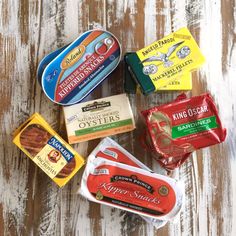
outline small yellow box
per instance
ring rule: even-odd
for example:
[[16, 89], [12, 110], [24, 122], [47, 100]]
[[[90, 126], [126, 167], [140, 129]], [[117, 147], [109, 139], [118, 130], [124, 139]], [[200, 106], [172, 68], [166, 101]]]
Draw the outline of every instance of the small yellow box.
[[84, 159], [66, 142], [56, 133], [44, 119], [40, 114], [35, 113], [16, 130], [13, 135], [14, 135], [13, 142], [54, 181], [58, 185], [61, 187], [65, 185], [76, 173], [84, 164]]
[[200, 50], [196, 42], [187, 28], [183, 28], [163, 38], [136, 52], [137, 53], [128, 54], [125, 59], [129, 69], [133, 76], [142, 87], [143, 94], [148, 94], [155, 91], [160, 90], [167, 85], [169, 91], [172, 88], [168, 85], [173, 81], [180, 80], [187, 74], [201, 66], [205, 61], [205, 59]]

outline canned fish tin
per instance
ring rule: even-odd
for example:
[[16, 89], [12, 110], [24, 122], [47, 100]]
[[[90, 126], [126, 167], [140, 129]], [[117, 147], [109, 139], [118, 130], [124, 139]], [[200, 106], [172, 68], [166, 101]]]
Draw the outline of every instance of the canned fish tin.
[[30, 159], [52, 179], [57, 185], [61, 187], [65, 185], [77, 172], [84, 164], [84, 159], [67, 143], [56, 133], [44, 119], [40, 114], [35, 113], [27, 120], [14, 132], [13, 137], [14, 135], [13, 141]]
[[92, 162], [88, 161], [82, 177], [79, 193], [86, 198], [91, 201], [102, 204], [139, 214], [146, 217], [150, 217], [156, 220], [169, 220], [175, 217], [179, 212], [182, 206], [184, 194], [182, 185], [174, 179], [165, 176], [150, 172], [146, 170], [121, 163], [112, 161], [102, 158], [95, 158]]
[[142, 111], [147, 128], [149, 141], [153, 150], [153, 155], [162, 166], [168, 170], [172, 170], [184, 163], [191, 153], [196, 150], [223, 142], [226, 137], [226, 130], [223, 126], [219, 116], [218, 111], [212, 97], [208, 94], [187, 98], [185, 94], [180, 94], [173, 102], [154, 107], [144, 111]]
[[[137, 159], [130, 153], [117, 143], [115, 141], [108, 137], [106, 137], [101, 141], [88, 157], [88, 162], [92, 162], [96, 158], [101, 158], [116, 162], [121, 163], [139, 168], [146, 170], [150, 172], [154, 172], [144, 164]], [[169, 221], [163, 220], [161, 220], [140, 215], [145, 221], [153, 226], [157, 229], [162, 227]]]
[[191, 34], [187, 28], [183, 28], [159, 40], [136, 52], [131, 54], [127, 54], [125, 58], [130, 70], [139, 83], [142, 84], [144, 93], [147, 94], [157, 91], [164, 87], [170, 85], [168, 84], [177, 79], [181, 79], [185, 74], [197, 69], [204, 63], [205, 59], [200, 50], [196, 42]]
[[[115, 36], [109, 32], [100, 29], [98, 30], [92, 30], [84, 33], [58, 54], [60, 55], [52, 54], [57, 56], [47, 65], [42, 74], [41, 82], [43, 90], [49, 99], [57, 104], [66, 105], [71, 105], [79, 102], [104, 80], [118, 65], [121, 57], [121, 49], [120, 44]], [[47, 62], [47, 57], [43, 60]], [[45, 63], [40, 63], [41, 67]], [[43, 69], [39, 68], [38, 72]], [[38, 73], [39, 77], [40, 73]]]
[[128, 96], [125, 94], [121, 94], [94, 100], [64, 107], [64, 113], [67, 132], [68, 140], [70, 144], [72, 144], [112, 135], [131, 131], [135, 129], [135, 124], [133, 115]]

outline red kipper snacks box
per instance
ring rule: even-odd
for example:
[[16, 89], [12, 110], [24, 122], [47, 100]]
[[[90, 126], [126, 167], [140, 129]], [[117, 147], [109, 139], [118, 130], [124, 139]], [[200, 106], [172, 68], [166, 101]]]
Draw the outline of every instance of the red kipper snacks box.
[[88, 161], [83, 175], [79, 192], [83, 196], [89, 200], [98, 203], [106, 205], [142, 215], [143, 216], [149, 217], [160, 220], [169, 220], [176, 216], [180, 210], [183, 202], [184, 192], [182, 186], [182, 184], [174, 179], [161, 175], [153, 173], [143, 169], [98, 157]]
[[[117, 143], [115, 141], [108, 137], [106, 137], [101, 141], [88, 157], [88, 162], [92, 162], [96, 158], [101, 158], [120, 163], [140, 168], [146, 170], [150, 172], [154, 172], [144, 164], [137, 159], [130, 153]], [[169, 221], [165, 220], [162, 220], [145, 216], [139, 215], [141, 217], [148, 223], [155, 227], [157, 229], [162, 227]]]

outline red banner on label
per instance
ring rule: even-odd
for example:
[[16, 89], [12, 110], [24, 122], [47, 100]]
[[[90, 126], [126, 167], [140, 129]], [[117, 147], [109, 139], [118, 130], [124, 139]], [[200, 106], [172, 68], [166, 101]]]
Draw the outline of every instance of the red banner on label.
[[[85, 55], [78, 61], [85, 60], [78, 67], [65, 78], [64, 78], [62, 82], [58, 84], [55, 95], [55, 99], [58, 103], [59, 102], [75, 89], [80, 84], [87, 78], [100, 66], [116, 51], [119, 47], [118, 43], [115, 41], [111, 48], [110, 47], [106, 54], [103, 52], [107, 52], [104, 50], [107, 50], [107, 46], [104, 44], [100, 47], [99, 47], [97, 51], [102, 54], [100, 55], [95, 52], [93, 54], [89, 55], [86, 56], [86, 52]], [[63, 72], [62, 77], [64, 73], [65, 72]]]

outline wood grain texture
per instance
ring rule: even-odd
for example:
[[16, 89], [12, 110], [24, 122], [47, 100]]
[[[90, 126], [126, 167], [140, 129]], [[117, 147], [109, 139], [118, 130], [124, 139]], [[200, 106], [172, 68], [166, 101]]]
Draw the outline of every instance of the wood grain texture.
[[[235, 77], [236, 45], [235, 0], [207, 0], [98, 0], [71, 1], [38, 0], [1, 0], [0, 6], [0, 125], [0, 235], [92, 235], [132, 235], [158, 235], [163, 236], [216, 235], [231, 236], [236, 235], [236, 139], [235, 128], [236, 108]], [[22, 153], [12, 142], [12, 132], [31, 114], [36, 111], [42, 114], [55, 130], [66, 138], [65, 129], [61, 107], [50, 102], [43, 93], [36, 80], [37, 65], [44, 55], [70, 42], [86, 30], [99, 27], [109, 30], [120, 39], [123, 52], [136, 50], [184, 26], [188, 26], [199, 44], [207, 60], [206, 64], [199, 70], [193, 73], [194, 88], [189, 95], [196, 95], [208, 91], [212, 94], [220, 111], [220, 116], [228, 131], [228, 137], [223, 144], [197, 151], [184, 165], [171, 175], [184, 181], [186, 197], [182, 213], [172, 222], [158, 230], [149, 225], [139, 217], [126, 212], [89, 202], [76, 194], [82, 171], [73, 178], [68, 185], [61, 190]], [[145, 108], [171, 101], [178, 93], [165, 92], [150, 95], [146, 97], [138, 95], [129, 95], [137, 126], [136, 131], [115, 136], [115, 140], [158, 173], [165, 173], [151, 157], [138, 143], [138, 138], [142, 133], [143, 126], [140, 111]], [[123, 61], [101, 86], [96, 89], [87, 99], [94, 99], [123, 92]], [[97, 144], [99, 140], [73, 145], [77, 151], [86, 157]]]

